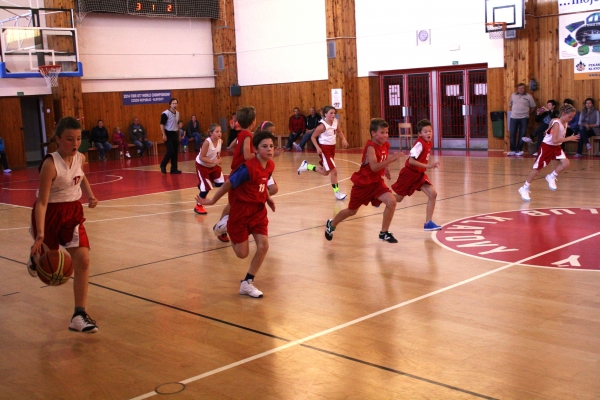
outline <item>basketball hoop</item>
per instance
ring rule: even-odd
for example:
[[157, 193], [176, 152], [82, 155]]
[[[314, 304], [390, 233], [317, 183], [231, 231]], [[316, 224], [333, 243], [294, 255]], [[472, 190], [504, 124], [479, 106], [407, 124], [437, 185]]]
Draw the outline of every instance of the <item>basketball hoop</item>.
[[58, 76], [62, 69], [60, 65], [45, 65], [43, 66], [39, 66], [40, 73], [45, 80], [48, 87], [58, 87]]
[[491, 39], [500, 39], [504, 38], [504, 33], [506, 30], [506, 23], [504, 22], [493, 22], [489, 23], [486, 23], [486, 31], [488, 32], [490, 40]]

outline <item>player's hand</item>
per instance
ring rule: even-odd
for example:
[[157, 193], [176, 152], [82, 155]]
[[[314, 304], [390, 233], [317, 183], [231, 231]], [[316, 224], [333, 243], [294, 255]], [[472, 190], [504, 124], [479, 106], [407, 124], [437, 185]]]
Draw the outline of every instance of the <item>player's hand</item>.
[[95, 208], [97, 206], [98, 202], [98, 200], [94, 197], [90, 197], [88, 200], [88, 207], [91, 208]]
[[404, 153], [400, 152], [394, 152], [396, 153], [392, 153], [389, 158], [390, 159], [394, 161], [398, 160], [399, 159], [404, 156]]
[[317, 153], [319, 156], [322, 155], [322, 149], [319, 147], [321, 146], [317, 147], [316, 152], [317, 150]]
[[578, 141], [580, 139], [580, 135], [578, 134], [576, 135], [574, 135], [570, 136], [572, 142], [573, 141]]
[[275, 204], [272, 198], [269, 196], [266, 201], [267, 205], [270, 207], [273, 212], [275, 212]]
[[385, 171], [385, 177], [389, 180], [391, 180], [391, 175], [389, 169], [386, 168]]
[[167, 138], [165, 134], [162, 134], [162, 138], [163, 142], [166, 142], [167, 140]]
[[43, 237], [37, 237], [32, 247], [31, 248], [31, 254], [32, 256], [36, 255], [40, 255], [42, 251]]
[[213, 205], [214, 203], [213, 199], [211, 198], [202, 198], [198, 195], [196, 195], [195, 199], [198, 204], [205, 205]]
[[429, 168], [433, 169], [438, 168], [439, 168], [440, 163], [436, 161], [429, 165]]
[[343, 148], [347, 148], [349, 147], [349, 143], [344, 139], [342, 141], [342, 146]]
[[282, 154], [285, 150], [281, 148], [275, 148], [274, 153], [274, 157], [276, 157]]
[[217, 159], [215, 162], [215, 166], [222, 164], [222, 159], [218, 158]]

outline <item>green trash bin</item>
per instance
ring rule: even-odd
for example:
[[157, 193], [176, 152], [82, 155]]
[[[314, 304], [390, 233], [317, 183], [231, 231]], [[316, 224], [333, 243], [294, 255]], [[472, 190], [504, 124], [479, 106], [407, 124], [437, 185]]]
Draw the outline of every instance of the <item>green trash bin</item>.
[[490, 113], [492, 124], [493, 136], [496, 138], [503, 138], [504, 136], [504, 112], [502, 111], [496, 111]]

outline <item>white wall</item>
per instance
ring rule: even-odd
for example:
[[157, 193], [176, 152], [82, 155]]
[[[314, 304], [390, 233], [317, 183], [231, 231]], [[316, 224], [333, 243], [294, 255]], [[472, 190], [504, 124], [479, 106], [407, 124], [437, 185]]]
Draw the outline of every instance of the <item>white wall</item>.
[[166, 89], [203, 88], [214, 87], [214, 77], [211, 24], [209, 19], [184, 19], [152, 18], [107, 14], [94, 14], [88, 13], [81, 23], [77, 24], [80, 60], [83, 64], [84, 75], [82, 81], [82, 92], [124, 91]]
[[242, 86], [320, 80], [328, 80], [328, 73], [326, 39], [325, 0], [234, 0], [238, 72], [238, 84]]
[[[370, 72], [452, 65], [452, 61], [458, 61], [460, 65], [480, 63], [487, 63], [490, 68], [503, 67], [503, 40], [490, 40], [485, 30], [485, 2], [481, 0], [430, 0], [424, 1], [394, 0], [356, 0], [357, 53], [358, 61], [358, 73], [359, 77], [368, 76]], [[416, 46], [416, 30], [431, 29], [431, 46]], [[461, 50], [451, 50], [459, 46]]]

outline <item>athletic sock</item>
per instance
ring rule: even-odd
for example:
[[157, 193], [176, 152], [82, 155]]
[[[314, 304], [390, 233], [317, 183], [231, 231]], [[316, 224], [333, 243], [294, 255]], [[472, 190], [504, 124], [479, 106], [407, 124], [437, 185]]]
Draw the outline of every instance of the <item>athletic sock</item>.
[[530, 183], [526, 181], [525, 180], [524, 187], [527, 188], [530, 186]]
[[202, 191], [200, 192], [200, 196], [202, 199], [206, 198], [206, 197], [208, 193], [208, 191]]
[[309, 170], [316, 171], [316, 165], [311, 164], [307, 164], [307, 169]]
[[332, 184], [332, 186], [334, 193], [336, 193], [340, 190], [339, 189], [337, 182], [336, 184]]
[[246, 281], [250, 280], [248, 279], [254, 280], [254, 278], [255, 276], [249, 273], [247, 273], [245, 278], [243, 279]]
[[553, 171], [551, 174], [551, 175], [553, 178], [557, 178], [558, 174], [557, 175], [556, 171]]

